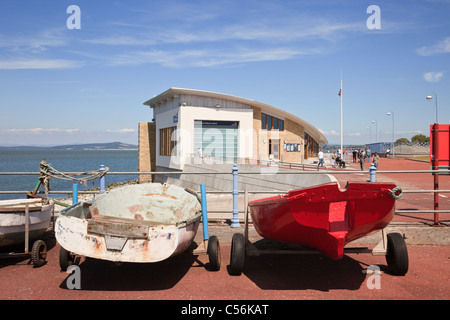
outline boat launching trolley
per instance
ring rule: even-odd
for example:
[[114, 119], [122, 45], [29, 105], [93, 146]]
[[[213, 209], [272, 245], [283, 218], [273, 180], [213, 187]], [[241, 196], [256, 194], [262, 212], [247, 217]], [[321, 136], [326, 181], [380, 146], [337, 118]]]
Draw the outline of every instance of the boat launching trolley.
[[[46, 263], [47, 257], [47, 247], [45, 242], [38, 238], [46, 231], [49, 226], [53, 210], [53, 204], [42, 205], [42, 199], [16, 199], [14, 200], [4, 200], [0, 201], [0, 247], [10, 246], [24, 243], [24, 252], [18, 252], [0, 253], [0, 258], [11, 258], [30, 257], [34, 267], [41, 267]], [[29, 249], [30, 240], [34, 240], [31, 251]]]
[[[248, 202], [248, 194], [246, 189], [244, 199], [244, 214], [245, 220], [244, 233], [235, 233], [232, 238], [229, 271], [231, 275], [241, 275], [244, 269], [245, 256], [259, 256], [265, 254], [323, 254], [335, 260], [341, 259], [344, 253], [367, 253], [378, 256], [385, 256], [388, 268], [392, 275], [406, 275], [409, 265], [407, 248], [404, 238], [400, 233], [386, 233], [385, 228], [391, 221], [395, 210], [394, 201], [401, 197], [402, 189], [392, 184], [362, 183], [348, 183], [345, 190], [339, 190], [338, 183], [330, 183], [324, 185], [291, 191], [287, 194]], [[251, 215], [253, 224], [259, 235], [266, 239], [276, 241], [282, 244], [291, 244], [296, 245], [294, 249], [279, 249], [259, 248], [249, 240], [249, 212]], [[381, 231], [381, 239], [373, 249], [366, 247], [343, 247], [348, 243], [377, 231]], [[278, 226], [276, 221], [282, 221]]]

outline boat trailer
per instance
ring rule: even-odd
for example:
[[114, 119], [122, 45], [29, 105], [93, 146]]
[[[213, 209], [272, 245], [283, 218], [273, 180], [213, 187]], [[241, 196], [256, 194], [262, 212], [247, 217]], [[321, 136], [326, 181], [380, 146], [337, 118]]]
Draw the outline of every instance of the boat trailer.
[[[319, 254], [323, 254], [318, 250], [306, 247], [299, 249], [261, 249], [256, 247], [249, 239], [249, 218], [248, 191], [245, 189], [244, 200], [244, 215], [245, 219], [244, 234], [240, 233], [235, 233], [232, 238], [231, 252], [230, 257], [230, 275], [234, 275], [238, 276], [242, 274], [244, 267], [245, 256], [258, 256], [266, 254], [274, 255], [279, 254], [297, 254], [304, 255]], [[408, 272], [409, 263], [406, 243], [403, 236], [399, 233], [386, 233], [385, 229], [381, 229], [381, 239], [377, 245], [372, 249], [365, 247], [350, 247], [344, 248], [344, 253], [353, 253], [360, 254], [367, 253], [376, 256], [385, 256], [389, 271], [394, 275], [404, 275]]]
[[[30, 257], [34, 267], [39, 267], [43, 266], [46, 262], [47, 258], [47, 249], [46, 245], [44, 241], [39, 239], [33, 242], [32, 249], [33, 250], [29, 251], [29, 208], [30, 204], [40, 203], [43, 201], [40, 199], [22, 199], [24, 200], [14, 202], [15, 205], [25, 205], [25, 211], [24, 248], [24, 252], [18, 252], [0, 253], [0, 258], [11, 258]], [[11, 205], [10, 201], [6, 200], [0, 202], [0, 207], [7, 207]]]

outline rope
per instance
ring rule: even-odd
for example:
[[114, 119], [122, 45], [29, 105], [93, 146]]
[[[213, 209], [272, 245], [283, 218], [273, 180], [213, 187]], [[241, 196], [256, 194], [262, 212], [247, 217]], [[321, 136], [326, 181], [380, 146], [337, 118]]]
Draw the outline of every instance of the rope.
[[398, 187], [393, 188], [390, 192], [391, 196], [395, 199], [400, 199], [402, 196], [402, 188], [398, 186]]
[[57, 170], [47, 163], [45, 159], [40, 162], [39, 166], [40, 170], [40, 174], [39, 179], [42, 179], [42, 183], [44, 187], [46, 196], [48, 199], [48, 192], [50, 189], [49, 181], [50, 183], [50, 177], [65, 180], [71, 180], [78, 181], [84, 186], [86, 186], [87, 182], [102, 177], [108, 172], [109, 168], [107, 167], [103, 170], [96, 170], [77, 173], [70, 175], [64, 173]]

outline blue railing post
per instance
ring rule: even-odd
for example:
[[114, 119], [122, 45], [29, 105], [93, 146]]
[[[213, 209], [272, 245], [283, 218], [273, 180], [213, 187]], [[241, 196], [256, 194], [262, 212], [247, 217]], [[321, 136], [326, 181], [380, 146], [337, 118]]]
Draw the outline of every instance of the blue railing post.
[[[104, 193], [105, 191], [105, 175], [103, 175], [100, 179], [100, 193]], [[99, 171], [104, 171], [106, 170], [104, 165], [101, 165], [99, 169]]]
[[79, 184], [75, 183], [73, 185], [73, 190], [72, 195], [73, 199], [72, 204], [74, 204], [78, 203], [78, 185]]
[[231, 223], [231, 227], [240, 227], [239, 219], [238, 214], [238, 168], [236, 164], [234, 164], [232, 169], [233, 179], [233, 192], [232, 190], [233, 196], [233, 215]]
[[376, 173], [377, 169], [373, 163], [372, 163], [369, 169], [370, 175], [370, 182], [376, 182]]
[[204, 241], [209, 239], [208, 225], [207, 210], [206, 192], [205, 188], [205, 184], [201, 184], [200, 186], [201, 192], [201, 198], [202, 214], [203, 234]]

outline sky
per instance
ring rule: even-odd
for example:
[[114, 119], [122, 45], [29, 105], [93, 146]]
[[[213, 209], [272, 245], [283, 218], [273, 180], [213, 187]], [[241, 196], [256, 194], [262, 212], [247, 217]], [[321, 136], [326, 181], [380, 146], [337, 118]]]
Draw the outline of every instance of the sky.
[[[411, 137], [419, 133], [428, 136], [433, 122], [450, 123], [450, 0], [406, 1], [337, 1], [333, 0], [301, 1], [234, 0], [220, 1], [151, 1], [24, 0], [2, 0], [0, 4], [0, 145], [49, 145], [119, 141], [137, 144], [138, 123], [152, 121], [152, 110], [142, 103], [172, 87], [212, 91], [255, 100], [287, 111], [309, 122], [323, 133], [330, 143], [341, 143], [341, 101], [338, 94], [342, 78], [343, 144], [362, 144]], [[436, 114], [436, 95], [439, 101]]]

